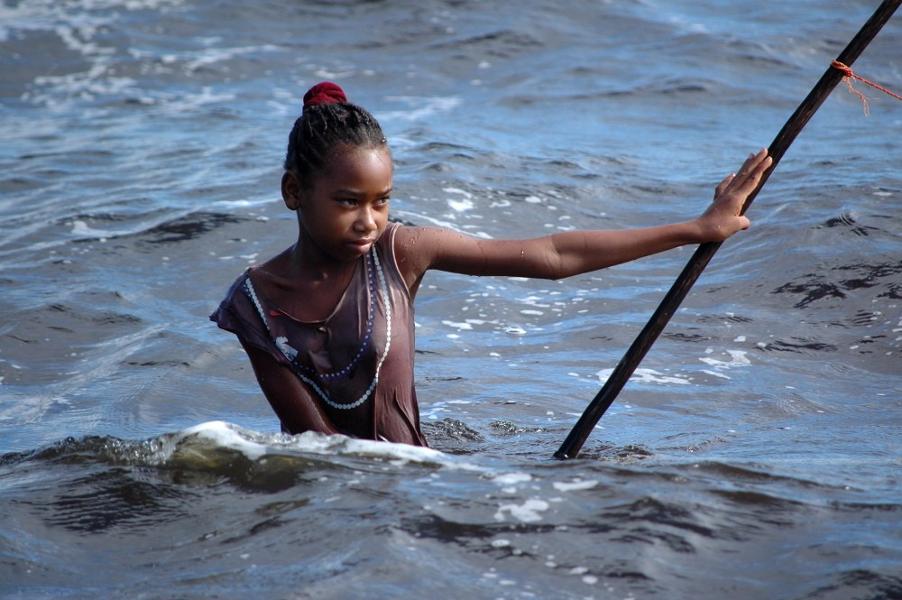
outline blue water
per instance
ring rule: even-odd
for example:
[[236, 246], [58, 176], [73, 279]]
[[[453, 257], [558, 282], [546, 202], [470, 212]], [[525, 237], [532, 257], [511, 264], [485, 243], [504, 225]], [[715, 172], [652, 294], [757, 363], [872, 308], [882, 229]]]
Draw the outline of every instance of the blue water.
[[[635, 376], [589, 438], [581, 459], [561, 463], [550, 458], [689, 258], [691, 248], [559, 282], [428, 274], [417, 300], [417, 378], [424, 428], [436, 453], [315, 436], [283, 437], [237, 342], [206, 320], [238, 272], [292, 243], [296, 224], [278, 196], [284, 146], [303, 91], [320, 79], [334, 79], [381, 120], [396, 160], [393, 218], [498, 238], [532, 236], [575, 228], [628, 228], [691, 218], [706, 206], [715, 184], [752, 150], [765, 146], [878, 3], [874, 2], [439, 2], [186, 2], [179, 0], [0, 0], [0, 529], [0, 597], [206, 597], [583, 597], [893, 598], [902, 596], [902, 367], [902, 142], [902, 104], [870, 90], [871, 115], [840, 85], [790, 149], [751, 209], [752, 227], [722, 247]], [[902, 90], [902, 16], [896, 15], [856, 62], [857, 72]]]

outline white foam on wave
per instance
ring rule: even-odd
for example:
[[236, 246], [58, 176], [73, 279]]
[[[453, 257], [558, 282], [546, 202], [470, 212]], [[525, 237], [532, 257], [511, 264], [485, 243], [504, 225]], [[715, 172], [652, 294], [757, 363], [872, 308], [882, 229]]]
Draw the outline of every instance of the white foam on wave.
[[727, 379], [727, 380], [731, 379], [729, 376], [719, 372], [707, 369], [703, 369], [702, 372], [722, 379]]
[[198, 93], [161, 94], [159, 99], [153, 99], [166, 113], [176, 115], [182, 115], [195, 109], [203, 107], [211, 104], [226, 104], [238, 97], [232, 93], [214, 92], [212, 86], [203, 86]]
[[473, 195], [469, 192], [465, 190], [459, 188], [453, 187], [446, 187], [442, 189], [443, 191], [450, 194], [462, 195], [467, 199], [472, 199]]
[[[78, 239], [99, 239], [104, 240], [141, 234], [166, 223], [190, 215], [191, 211], [184, 210], [169, 213], [159, 214], [154, 217], [137, 223], [133, 226], [117, 229], [100, 229], [93, 227], [83, 220], [77, 219], [67, 223], [71, 228], [70, 233]], [[69, 240], [63, 240], [52, 245], [66, 244]]]
[[398, 210], [394, 213], [399, 217], [407, 217], [411, 220], [416, 222], [425, 221], [433, 225], [450, 229], [465, 234], [467, 233], [456, 224], [452, 222], [436, 218], [429, 215], [407, 210]]
[[517, 491], [517, 484], [524, 484], [532, 481], [532, 477], [530, 474], [521, 472], [516, 472], [512, 473], [509, 473], [497, 475], [492, 478], [492, 481], [502, 487], [502, 492], [506, 494], [515, 494]]
[[81, 0], [80, 6], [88, 10], [111, 9], [120, 8], [133, 11], [140, 10], [156, 10], [183, 5], [183, 0]]
[[0, 42], [7, 41], [11, 32], [42, 31], [54, 31], [63, 22], [76, 23], [86, 31], [95, 30], [97, 25], [102, 23], [96, 18], [86, 22], [87, 15], [80, 15], [81, 18], [66, 15], [60, 2], [56, 0], [34, 0], [19, 3], [15, 6], [10, 6], [6, 3], [0, 3]]
[[437, 114], [451, 111], [462, 103], [461, 99], [455, 96], [441, 97], [392, 96], [386, 100], [401, 102], [409, 107], [403, 110], [378, 112], [377, 118], [382, 122], [395, 120], [408, 121], [417, 121], [432, 117]]
[[94, 237], [105, 238], [114, 237], [118, 235], [116, 232], [98, 229], [90, 227], [87, 223], [81, 220], [76, 220], [72, 222], [72, 228], [71, 233], [77, 236]]
[[500, 474], [492, 478], [493, 482], [503, 486], [508, 486], [532, 481], [532, 477], [529, 473], [519, 472], [510, 473]]
[[180, 4], [180, 0], [83, 0], [77, 3], [65, 3], [54, 0], [32, 0], [12, 7], [0, 3], [0, 41], [8, 40], [12, 32], [50, 32], [56, 35], [65, 47], [83, 57], [90, 65], [88, 70], [60, 75], [45, 75], [34, 78], [34, 87], [23, 94], [22, 99], [57, 109], [64, 108], [66, 100], [83, 99], [135, 91], [135, 81], [127, 77], [115, 76], [111, 67], [116, 48], [98, 43], [97, 38], [114, 29], [119, 16], [116, 10], [156, 10]]
[[534, 498], [529, 498], [522, 504], [502, 504], [496, 512], [494, 518], [498, 521], [502, 521], [506, 520], [505, 513], [507, 513], [513, 518], [522, 522], [528, 523], [541, 521], [542, 517], [539, 513], [545, 511], [550, 507], [549, 503], [543, 500]]
[[183, 0], [81, 0], [77, 3], [65, 2], [58, 0], [31, 0], [11, 6], [6, 3], [0, 3], [0, 41], [5, 41], [11, 31], [39, 30], [50, 31], [61, 22], [79, 27], [79, 33], [92, 34], [96, 32], [99, 26], [107, 24], [112, 18], [100, 15], [97, 11], [105, 11], [106, 15], [110, 9], [124, 9], [129, 11], [146, 10], [158, 10], [183, 4]]
[[544, 300], [541, 296], [530, 295], [526, 297], [518, 299], [519, 301], [531, 306], [543, 308], [547, 308], [551, 305], [542, 303], [541, 301]]
[[276, 198], [272, 193], [267, 193], [252, 195], [235, 200], [219, 200], [209, 204], [213, 208], [219, 208], [227, 210], [254, 208], [265, 205], [277, 203], [282, 203], [281, 199]]
[[447, 193], [462, 196], [462, 199], [452, 199], [450, 198], [446, 200], [450, 208], [457, 212], [463, 212], [475, 208], [475, 204], [472, 200], [472, 194], [465, 190], [453, 187], [446, 187], [442, 190]]
[[[630, 378], [630, 382], [639, 383], [674, 384], [685, 385], [691, 383], [688, 378], [680, 375], [667, 375], [659, 372], [653, 369], [645, 368], [637, 368]], [[604, 384], [615, 370], [611, 368], [609, 369], [603, 369], [597, 372], [598, 379], [600, 383]]]
[[191, 53], [192, 58], [185, 63], [185, 68], [190, 74], [198, 69], [218, 63], [228, 61], [238, 56], [260, 52], [270, 52], [278, 50], [278, 47], [270, 44], [263, 45], [236, 47], [208, 48]]
[[752, 364], [747, 356], [748, 352], [741, 350], [725, 350], [730, 359], [727, 361], [709, 357], [699, 357], [700, 361], [712, 367], [716, 370], [727, 370], [739, 367], [746, 367]]
[[211, 421], [190, 427], [182, 431], [176, 438], [180, 441], [195, 436], [213, 441], [216, 445], [239, 451], [252, 460], [256, 460], [267, 454], [265, 444], [251, 440], [241, 435], [235, 426], [222, 421]]
[[[73, 99], [90, 100], [96, 97], [121, 94], [127, 91], [131, 93], [137, 93], [135, 86], [136, 82], [133, 78], [112, 76], [109, 71], [109, 63], [104, 60], [92, 65], [89, 70], [62, 75], [51, 75], [39, 76], [34, 79], [36, 90], [23, 94], [22, 99], [59, 110], [66, 107], [65, 101]], [[37, 91], [41, 89], [50, 90], [46, 92]]]
[[389, 442], [356, 439], [341, 435], [327, 435], [315, 432], [307, 432], [298, 435], [258, 433], [224, 421], [209, 421], [187, 428], [176, 435], [175, 444], [194, 436], [211, 442], [217, 446], [240, 452], [250, 459], [255, 461], [267, 455], [287, 451], [335, 456], [351, 456], [381, 458], [397, 464], [415, 463], [437, 465], [447, 468], [469, 470], [483, 470], [473, 465], [458, 460], [454, 457], [433, 449]]
[[598, 484], [598, 480], [578, 480], [571, 482], [553, 482], [553, 486], [556, 490], [564, 492], [572, 491], [585, 490], [593, 488]]
[[[105, 32], [116, 29], [121, 18], [117, 10], [160, 10], [182, 4], [181, 0], [84, 0], [71, 4], [48, 0], [34, 0], [13, 8], [0, 5], [0, 41], [7, 40], [12, 32], [46, 31], [55, 34], [64, 46], [88, 62], [88, 69], [70, 73], [37, 75], [29, 89], [23, 93], [21, 99], [57, 111], [68, 110], [70, 103], [126, 94], [146, 105], [157, 105], [173, 115], [212, 103], [224, 103], [235, 99], [234, 94], [213, 93], [211, 87], [204, 87], [199, 94], [184, 93], [176, 94], [142, 90], [135, 79], [117, 74], [119, 61], [117, 48], [104, 43]], [[137, 60], [143, 72], [179, 64], [190, 77], [203, 68], [231, 61], [241, 56], [278, 51], [278, 47], [270, 43], [252, 46], [210, 47], [159, 56], [154, 53], [138, 48], [129, 48], [125, 50], [131, 58]]]
[[473, 209], [475, 205], [472, 200], [467, 199], [457, 200], [451, 199], [447, 199], [447, 203], [449, 207], [453, 210], [457, 212], [464, 212]]

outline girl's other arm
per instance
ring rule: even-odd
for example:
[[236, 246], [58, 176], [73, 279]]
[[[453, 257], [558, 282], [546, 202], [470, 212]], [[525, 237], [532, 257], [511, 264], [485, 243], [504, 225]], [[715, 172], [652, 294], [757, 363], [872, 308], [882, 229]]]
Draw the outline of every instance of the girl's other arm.
[[474, 238], [454, 231], [434, 228], [400, 228], [396, 248], [399, 266], [411, 290], [414, 294], [423, 275], [429, 268], [474, 275], [497, 275], [557, 279], [600, 269], [671, 249], [684, 244], [722, 241], [734, 233], [749, 226], [748, 218], [739, 215], [742, 205], [772, 161], [763, 150], [747, 158], [738, 174], [727, 176], [716, 188], [714, 201], [701, 216], [691, 221], [654, 227], [624, 230], [573, 231], [528, 240], [487, 240]]
[[327, 416], [293, 373], [286, 367], [278, 363], [268, 354], [242, 341], [242, 345], [249, 358], [260, 386], [285, 429], [292, 433], [300, 433], [306, 431], [316, 431], [327, 434], [339, 433]]

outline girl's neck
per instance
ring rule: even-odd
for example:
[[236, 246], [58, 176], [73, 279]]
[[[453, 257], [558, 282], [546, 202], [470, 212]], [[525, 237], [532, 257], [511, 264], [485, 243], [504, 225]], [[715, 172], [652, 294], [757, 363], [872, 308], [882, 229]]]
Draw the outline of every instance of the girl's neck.
[[335, 279], [341, 279], [354, 269], [356, 261], [339, 261], [322, 251], [301, 228], [297, 242], [287, 250], [288, 256], [287, 266], [289, 271], [286, 275], [293, 279], [314, 282]]
[[357, 261], [344, 262], [335, 260], [318, 251], [306, 253], [307, 245], [301, 245], [300, 241], [252, 272], [251, 279], [258, 292], [264, 296], [270, 307], [300, 322], [318, 322], [327, 320], [335, 310], [353, 279]]

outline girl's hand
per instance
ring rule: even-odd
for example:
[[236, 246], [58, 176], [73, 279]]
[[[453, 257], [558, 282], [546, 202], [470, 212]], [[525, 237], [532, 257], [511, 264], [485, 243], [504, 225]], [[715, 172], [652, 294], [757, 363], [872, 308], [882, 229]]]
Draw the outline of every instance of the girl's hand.
[[749, 194], [757, 187], [763, 174], [772, 164], [772, 159], [764, 148], [757, 153], [750, 155], [737, 174], [731, 174], [724, 178], [716, 188], [713, 202], [703, 214], [695, 221], [699, 228], [700, 242], [721, 242], [738, 231], [746, 229], [751, 225], [749, 219], [739, 214]]

